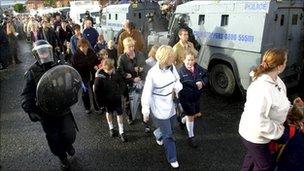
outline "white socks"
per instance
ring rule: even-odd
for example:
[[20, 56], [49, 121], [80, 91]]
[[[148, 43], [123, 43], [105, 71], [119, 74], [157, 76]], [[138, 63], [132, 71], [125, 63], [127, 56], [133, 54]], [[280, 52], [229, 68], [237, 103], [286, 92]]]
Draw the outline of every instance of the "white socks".
[[123, 124], [122, 123], [118, 123], [119, 133], [120, 135], [124, 133]]
[[[117, 116], [118, 127], [119, 133], [120, 134], [124, 133], [123, 124], [123, 120], [122, 116]], [[112, 116], [108, 113], [106, 114], [109, 127], [109, 130], [114, 129], [113, 121], [112, 120]]]
[[194, 122], [189, 122], [187, 119], [186, 123], [186, 127], [188, 132], [188, 136], [189, 138], [194, 137], [194, 130], [193, 132], [194, 126]]
[[187, 119], [187, 116], [184, 116], [181, 120], [182, 123], [185, 124]]
[[113, 123], [112, 122], [108, 122], [109, 128], [109, 130], [114, 129]]

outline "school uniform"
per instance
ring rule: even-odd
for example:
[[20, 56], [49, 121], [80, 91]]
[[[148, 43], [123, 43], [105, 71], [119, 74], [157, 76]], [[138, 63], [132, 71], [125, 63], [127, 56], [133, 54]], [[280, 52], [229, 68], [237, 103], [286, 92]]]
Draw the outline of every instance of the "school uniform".
[[[179, 96], [180, 102], [183, 108], [186, 115], [192, 116], [200, 112], [199, 103], [200, 97], [203, 89], [208, 83], [208, 80], [207, 71], [200, 66], [196, 63], [195, 63], [193, 67], [192, 71], [187, 69], [185, 65], [182, 66], [179, 71], [180, 81], [183, 85], [183, 89], [179, 92]], [[197, 87], [196, 82], [200, 82], [199, 81], [203, 83], [203, 87], [200, 91]]]

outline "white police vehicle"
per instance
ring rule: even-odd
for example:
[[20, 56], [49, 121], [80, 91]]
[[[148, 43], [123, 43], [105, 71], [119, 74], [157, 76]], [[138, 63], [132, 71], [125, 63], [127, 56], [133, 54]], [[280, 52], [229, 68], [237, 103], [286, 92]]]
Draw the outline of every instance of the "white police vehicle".
[[98, 1], [71, 1], [70, 4], [70, 10], [69, 15], [70, 17], [73, 21], [74, 22], [82, 26], [83, 25], [83, 21], [85, 17], [87, 11], [89, 12], [91, 17], [93, 18], [93, 22], [95, 23], [94, 27], [99, 27], [100, 25], [100, 12], [102, 8]]
[[[145, 1], [147, 2], [132, 3], [111, 5], [104, 7], [102, 11], [101, 24], [101, 28], [104, 33], [106, 41], [107, 40], [113, 40], [118, 32], [122, 29], [122, 23], [127, 19], [135, 24], [136, 28], [140, 30], [143, 35], [144, 38], [146, 38], [148, 34], [149, 30], [148, 25], [148, 20], [147, 15], [153, 15], [155, 19], [154, 18], [154, 22], [163, 23], [165, 22], [165, 18], [162, 17], [159, 4], [156, 2]], [[159, 29], [166, 30], [166, 27], [158, 27]]]
[[281, 76], [289, 88], [294, 86], [298, 83], [299, 72], [302, 66], [303, 48], [301, 52], [301, 46], [303, 46], [304, 26], [304, 5], [303, 0], [280, 0], [230, 1], [219, 0], [215, 1], [200, 0], [202, 1], [192, 1], [179, 5], [172, 17], [169, 26], [169, 33], [162, 32], [149, 36], [150, 43], [159, 42], [166, 44], [168, 41], [168, 36], [177, 23], [178, 16], [186, 13], [189, 17], [189, 27], [192, 28], [197, 40], [201, 43], [202, 47], [199, 53], [198, 59], [198, 63], [209, 71], [210, 84], [212, 89], [220, 95], [229, 96], [233, 94], [238, 88], [243, 93], [248, 87], [251, 81], [249, 74], [253, 67], [259, 64], [263, 53], [270, 48], [284, 48], [288, 49], [288, 60], [286, 70]]

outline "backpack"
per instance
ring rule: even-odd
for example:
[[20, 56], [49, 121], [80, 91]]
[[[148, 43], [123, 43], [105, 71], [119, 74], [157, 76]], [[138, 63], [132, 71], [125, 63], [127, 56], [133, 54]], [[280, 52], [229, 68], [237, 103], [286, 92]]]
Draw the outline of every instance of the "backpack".
[[276, 141], [274, 140], [270, 141], [269, 146], [268, 144], [271, 153], [273, 156], [276, 162], [279, 162], [281, 158], [282, 154], [284, 150], [288, 144], [289, 141], [295, 136], [297, 129], [296, 125], [292, 124], [289, 124], [288, 127], [289, 127], [288, 140], [284, 142]]

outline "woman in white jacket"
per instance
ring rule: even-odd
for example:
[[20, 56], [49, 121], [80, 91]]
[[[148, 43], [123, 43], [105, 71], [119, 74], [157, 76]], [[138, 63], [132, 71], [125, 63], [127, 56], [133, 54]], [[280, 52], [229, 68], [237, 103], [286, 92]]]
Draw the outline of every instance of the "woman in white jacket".
[[175, 106], [173, 101], [173, 97], [182, 89], [182, 85], [179, 80], [179, 75], [174, 65], [173, 64], [175, 60], [175, 54], [171, 46], [163, 45], [157, 50], [156, 55], [157, 63], [149, 70], [146, 79], [143, 91], [141, 100], [142, 106], [142, 111], [144, 118], [144, 122], [149, 121], [150, 109], [152, 113], [156, 123], [155, 123], [159, 128], [161, 136], [157, 138], [158, 144], [164, 144], [166, 152], [166, 156], [168, 161], [173, 168], [178, 168], [179, 166], [177, 159], [175, 142], [172, 135], [172, 127], [176, 122], [176, 115]]
[[266, 51], [262, 59], [261, 65], [257, 67], [253, 70], [253, 81], [247, 91], [247, 97], [243, 114], [242, 114], [239, 126], [239, 132], [242, 138], [243, 143], [247, 150], [247, 153], [244, 159], [242, 170], [260, 170], [270, 171], [274, 170], [274, 166], [268, 144], [271, 140], [278, 139], [282, 136], [284, 129], [283, 123], [285, 122], [288, 111], [290, 107], [290, 103], [286, 95], [286, 87], [285, 85], [278, 75], [283, 72], [286, 66], [287, 58], [287, 52], [282, 49], [271, 49]]

